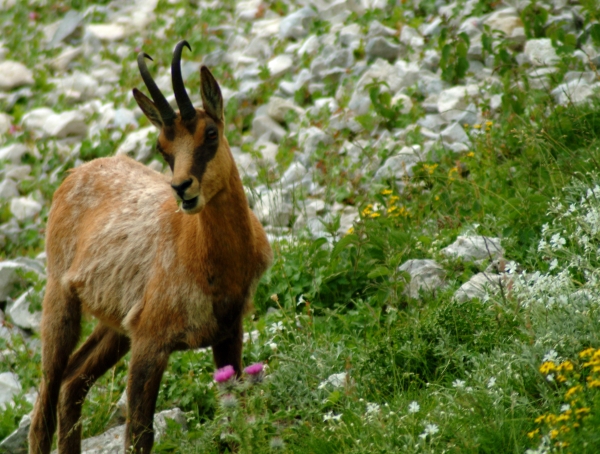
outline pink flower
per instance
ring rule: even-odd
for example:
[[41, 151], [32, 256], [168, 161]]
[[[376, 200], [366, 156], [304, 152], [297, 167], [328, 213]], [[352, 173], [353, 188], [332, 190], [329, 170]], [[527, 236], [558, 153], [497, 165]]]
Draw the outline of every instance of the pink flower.
[[225, 382], [229, 380], [235, 375], [235, 371], [233, 367], [230, 365], [228, 365], [224, 367], [217, 370], [214, 374], [214, 379], [217, 383], [221, 383]]
[[257, 375], [263, 372], [263, 364], [259, 362], [260, 363], [256, 363], [249, 366], [244, 369], [244, 372], [249, 375]]

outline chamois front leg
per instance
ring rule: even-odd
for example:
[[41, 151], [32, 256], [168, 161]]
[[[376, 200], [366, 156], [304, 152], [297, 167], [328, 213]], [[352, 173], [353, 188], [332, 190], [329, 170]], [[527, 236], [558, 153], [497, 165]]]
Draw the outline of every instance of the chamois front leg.
[[125, 452], [141, 453], [146, 454], [150, 453], [154, 442], [153, 421], [157, 398], [163, 373], [167, 366], [169, 355], [171, 351], [155, 339], [132, 339], [132, 350], [127, 391], [128, 395], [128, 415], [125, 433]]
[[221, 368], [229, 365], [233, 366], [237, 376], [240, 377], [242, 370], [242, 355], [243, 333], [243, 328], [241, 316], [234, 326], [232, 331], [233, 335], [231, 337], [212, 346], [214, 360], [217, 368]]

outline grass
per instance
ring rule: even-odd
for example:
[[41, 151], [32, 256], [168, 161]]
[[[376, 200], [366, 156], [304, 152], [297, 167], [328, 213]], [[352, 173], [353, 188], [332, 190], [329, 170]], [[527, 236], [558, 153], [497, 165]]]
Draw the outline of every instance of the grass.
[[[416, 107], [401, 116], [379, 84], [371, 87], [372, 110], [360, 120], [370, 128], [358, 133], [349, 130], [331, 131], [332, 143], [319, 148], [313, 157], [314, 180], [322, 185], [325, 202], [352, 205], [361, 215], [350, 232], [338, 235], [339, 219], [332, 217], [325, 227], [331, 237], [314, 239], [301, 230], [273, 243], [275, 263], [265, 275], [255, 297], [256, 313], [246, 321], [245, 364], [264, 362], [266, 378], [257, 385], [235, 384], [226, 389], [214, 384], [211, 351], [173, 353], [161, 385], [158, 410], [180, 407], [188, 419], [188, 432], [172, 425], [154, 451], [193, 453], [233, 452], [348, 453], [376, 452], [441, 453], [597, 452], [600, 444], [596, 431], [600, 410], [597, 363], [600, 329], [598, 287], [599, 178], [600, 102], [595, 98], [583, 105], [555, 106], [551, 91], [568, 71], [591, 70], [570, 55], [570, 38], [551, 30], [562, 57], [546, 88], [533, 90], [526, 75], [528, 68], [516, 65], [514, 51], [497, 36], [486, 35], [487, 52], [494, 50], [497, 80], [485, 93], [502, 95], [501, 109], [493, 113], [485, 96], [472, 99], [483, 106], [484, 121], [467, 129], [473, 147], [459, 155], [437, 145], [404, 181], [374, 181], [368, 162], [383, 161], [404, 145], [423, 145], [423, 137], [416, 131], [387, 149], [375, 145], [379, 135], [415, 122], [423, 114], [417, 89], [407, 91]], [[228, 46], [226, 24], [235, 22], [235, 2], [226, 2], [204, 10], [185, 2], [160, 2], [149, 30], [123, 40], [133, 56], [140, 46], [156, 59], [150, 71], [163, 71], [170, 59], [171, 43], [187, 36], [194, 50], [184, 57], [198, 63], [205, 54]], [[0, 12], [0, 23], [8, 56], [36, 69], [32, 95], [2, 106], [18, 126], [24, 113], [47, 104], [54, 70], [46, 63], [61, 51], [44, 47], [42, 27], [59, 19], [70, 9], [85, 11], [91, 2], [60, 2], [47, 9], [21, 2]], [[3, 137], [4, 144], [20, 142], [37, 147], [41, 157], [24, 156], [34, 178], [19, 183], [20, 192], [43, 202], [44, 208], [38, 217], [21, 223], [17, 239], [6, 238], [0, 257], [35, 256], [43, 250], [43, 233], [52, 194], [74, 161], [51, 139], [36, 140], [30, 132], [17, 130]], [[444, 258], [439, 252], [463, 233], [501, 237], [511, 275], [509, 286], [480, 300], [458, 303], [451, 298], [458, 287], [489, 264]], [[128, 356], [97, 382], [84, 404], [83, 431], [86, 437], [104, 432], [126, 383]], [[230, 99], [226, 111], [230, 143], [256, 154], [249, 136], [254, 108], [266, 104], [280, 83], [262, 70], [260, 87], [242, 99]], [[38, 386], [41, 371], [37, 336], [0, 341], [0, 350], [5, 357], [0, 370], [18, 373], [24, 393]], [[448, 287], [410, 299], [404, 291], [408, 277], [397, 269], [407, 259], [434, 258], [446, 269]], [[141, 84], [134, 64], [117, 56], [112, 46], [103, 46], [101, 56], [120, 65], [119, 81], [104, 101], [135, 110], [129, 89]], [[366, 32], [372, 19], [397, 29], [400, 23], [418, 27], [434, 9], [433, 2], [424, 1], [405, 23], [405, 6], [348, 17]], [[274, 185], [302, 146], [293, 132], [280, 144], [276, 167], [260, 168], [257, 177], [244, 179], [249, 189]], [[306, 109], [320, 97], [335, 96], [344, 109], [358, 77], [349, 73], [339, 85], [327, 81], [321, 91], [299, 90], [295, 100]], [[108, 130], [80, 142], [81, 160], [112, 154], [124, 138], [123, 130]], [[8, 435], [32, 407], [20, 396], [0, 414], [0, 440]], [[289, 128], [328, 127], [331, 115], [326, 111], [304, 116], [291, 114], [285, 119]], [[465, 67], [461, 51], [443, 60], [448, 78], [460, 82]], [[237, 88], [233, 67], [227, 63], [211, 69], [224, 87]], [[26, 274], [12, 297], [33, 286], [39, 296], [45, 284]], [[339, 152], [346, 141], [361, 145], [363, 153], [357, 161]], [[448, 27], [444, 41], [429, 40], [425, 47], [437, 49], [461, 39]], [[265, 3], [267, 11], [282, 16], [296, 7], [277, 1]], [[0, 200], [0, 224], [12, 221], [9, 203]], [[95, 63], [82, 55], [75, 60], [74, 67], [85, 72]], [[315, 20], [310, 31], [320, 35], [329, 30], [329, 23]], [[593, 5], [583, 4], [585, 26], [595, 19]], [[476, 7], [477, 15], [492, 10], [490, 2], [481, 1]], [[60, 96], [55, 111], [74, 108]], [[300, 207], [311, 198], [299, 191], [294, 195]], [[544, 37], [545, 30], [534, 24], [530, 37]], [[107, 14], [97, 7], [93, 21], [102, 22]], [[277, 54], [288, 44], [270, 39]], [[90, 333], [95, 321], [86, 318], [83, 332]], [[304, 56], [298, 67], [309, 67], [313, 57]], [[190, 87], [199, 85], [197, 73], [187, 82]], [[365, 59], [360, 47], [354, 57]], [[164, 39], [155, 33], [164, 26]], [[139, 127], [149, 126], [142, 116]]]

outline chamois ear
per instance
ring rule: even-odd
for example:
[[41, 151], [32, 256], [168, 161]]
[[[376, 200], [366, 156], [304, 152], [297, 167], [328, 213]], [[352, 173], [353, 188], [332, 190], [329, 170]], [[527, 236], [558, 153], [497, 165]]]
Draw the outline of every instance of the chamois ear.
[[160, 129], [164, 127], [163, 121], [159, 111], [153, 101], [136, 88], [133, 88], [133, 95], [138, 105], [147, 118], [148, 118], [153, 125]]
[[223, 100], [220, 88], [217, 82], [212, 74], [206, 66], [201, 66], [200, 72], [201, 78], [201, 94], [203, 103], [203, 107], [206, 113], [214, 119], [221, 122], [223, 121]]

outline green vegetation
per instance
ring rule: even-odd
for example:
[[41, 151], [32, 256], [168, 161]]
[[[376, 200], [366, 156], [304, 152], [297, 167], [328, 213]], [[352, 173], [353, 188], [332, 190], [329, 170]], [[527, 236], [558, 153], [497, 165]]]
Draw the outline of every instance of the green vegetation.
[[[399, 150], [372, 145], [371, 132], [405, 128], [422, 116], [421, 95], [410, 91], [415, 107], [403, 114], [401, 104], [393, 104], [385, 83], [378, 81], [367, 87], [372, 109], [356, 120], [369, 129], [358, 133], [344, 128], [315, 152], [315, 180], [324, 185], [326, 203], [344, 203], [356, 207], [361, 215], [351, 230], [339, 235], [339, 217], [324, 225], [331, 241], [297, 232], [272, 243], [276, 261], [262, 280], [255, 297], [256, 312], [246, 320], [245, 364], [265, 363], [265, 380], [254, 385], [238, 384], [225, 392], [213, 382], [214, 367], [210, 350], [173, 353], [161, 386], [157, 410], [179, 407], [187, 414], [188, 431], [173, 424], [154, 450], [159, 453], [280, 452], [299, 453], [451, 453], [598, 452], [600, 411], [600, 281], [599, 277], [600, 213], [600, 100], [565, 106], [556, 105], [550, 91], [570, 71], [597, 70], [572, 57], [575, 41], [560, 29], [544, 27], [546, 8], [534, 2], [521, 12], [528, 38], [551, 37], [560, 59], [549, 79], [552, 87], [535, 88], [515, 58], [516, 51], [487, 29], [482, 40], [483, 54], [492, 55], [500, 83], [489, 86], [491, 94], [501, 95], [500, 107], [483, 106], [486, 121], [466, 128], [473, 146], [459, 155], [438, 145], [414, 169], [411, 178], [373, 183], [372, 173], [358, 171], [363, 165], [338, 152], [345, 142], [367, 141], [361, 153], [373, 160], [384, 160]], [[34, 220], [22, 221], [16, 239], [7, 237], [0, 258], [34, 257], [44, 249], [43, 230], [52, 194], [76, 160], [49, 139], [37, 139], [17, 127], [25, 113], [48, 103], [54, 69], [47, 63], [61, 51], [45, 48], [42, 29], [72, 9], [84, 12], [93, 3], [81, 1], [31, 7], [22, 1], [0, 12], [0, 27], [8, 57], [35, 69], [31, 96], [19, 97], [14, 104], [2, 97], [0, 107], [12, 116], [17, 129], [3, 138], [4, 143], [35, 143], [40, 156], [23, 156], [33, 178], [20, 184], [20, 193], [44, 200], [44, 208]], [[194, 51], [184, 57], [195, 62], [217, 49], [236, 8], [231, 0], [201, 11], [191, 2], [159, 1], [155, 21], [145, 35], [125, 38], [125, 46], [142, 49], [154, 57], [153, 74], [170, 61], [171, 43], [187, 36]], [[461, 285], [490, 264], [445, 258], [439, 251], [464, 233], [500, 237], [506, 252], [508, 279], [500, 293], [460, 304], [451, 298]], [[85, 402], [82, 423], [85, 438], [103, 432], [125, 387], [128, 356], [98, 381]], [[259, 86], [246, 98], [229, 100], [226, 110], [230, 143], [251, 154], [259, 152], [247, 138], [254, 110], [267, 102], [285, 76], [274, 78], [262, 67]], [[38, 336], [0, 340], [0, 372], [12, 371], [19, 375], [24, 394], [38, 385], [41, 372]], [[440, 52], [443, 80], [460, 83], [470, 70], [467, 58], [469, 37], [445, 25], [443, 34], [425, 45]], [[446, 270], [448, 286], [413, 299], [406, 294], [408, 275], [397, 268], [408, 259], [435, 258]], [[130, 89], [141, 84], [133, 57], [125, 61], [105, 45], [100, 55], [121, 67], [120, 79], [105, 101], [134, 110]], [[260, 169], [256, 178], [245, 181], [250, 189], [275, 183], [299, 149], [294, 135], [281, 141], [275, 168]], [[105, 131], [78, 144], [81, 160], [111, 155], [131, 129]], [[392, 29], [402, 25], [408, 5], [349, 17], [365, 31], [375, 18]], [[13, 405], [0, 411], [0, 440], [12, 432], [31, 407], [20, 395]], [[336, 95], [337, 83], [327, 82], [320, 91], [298, 90], [295, 97], [299, 106], [310, 107], [318, 98]], [[314, 112], [301, 118], [289, 113], [285, 123], [327, 127], [331, 114]], [[226, 88], [235, 89], [234, 69], [227, 62], [210, 69]], [[417, 27], [434, 8], [434, 2], [425, 0], [405, 23]], [[12, 297], [31, 287], [41, 295], [43, 283], [26, 274]], [[279, 16], [296, 9], [280, 1], [269, 1], [264, 5]], [[591, 1], [582, 3], [585, 25], [598, 18]], [[0, 200], [0, 225], [11, 221], [10, 203]], [[422, 145], [418, 129], [406, 133], [405, 145]], [[94, 63], [82, 55], [75, 59], [77, 69], [89, 71]], [[315, 20], [311, 33], [326, 34], [330, 23]], [[72, 108], [64, 98], [51, 105], [56, 112]], [[492, 10], [489, 2], [482, 0], [474, 11], [479, 15]], [[105, 8], [92, 11], [94, 22], [105, 21]], [[600, 41], [596, 23], [590, 28], [591, 40]], [[188, 78], [188, 87], [199, 86], [197, 73]], [[86, 319], [83, 332], [90, 333], [95, 321]], [[312, 59], [305, 55], [301, 65], [309, 67]], [[341, 96], [341, 108], [347, 107], [348, 97]], [[353, 51], [361, 59], [364, 47]], [[165, 37], [153, 37], [162, 28]], [[142, 116], [139, 127], [149, 126]]]

